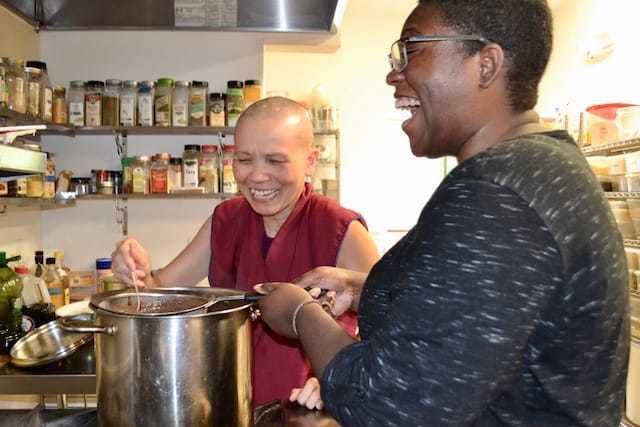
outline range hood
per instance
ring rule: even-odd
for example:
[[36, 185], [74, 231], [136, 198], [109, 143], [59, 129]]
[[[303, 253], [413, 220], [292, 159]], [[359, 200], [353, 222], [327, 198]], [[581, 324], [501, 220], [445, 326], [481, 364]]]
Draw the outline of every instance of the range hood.
[[313, 32], [328, 33], [335, 32], [346, 6], [346, 0], [106, 0], [0, 0], [0, 4], [12, 11], [31, 24], [38, 30], [194, 30], [217, 31], [283, 32]]
[[44, 174], [46, 167], [46, 153], [19, 148], [6, 144], [0, 143], [0, 179], [13, 176], [40, 174]]

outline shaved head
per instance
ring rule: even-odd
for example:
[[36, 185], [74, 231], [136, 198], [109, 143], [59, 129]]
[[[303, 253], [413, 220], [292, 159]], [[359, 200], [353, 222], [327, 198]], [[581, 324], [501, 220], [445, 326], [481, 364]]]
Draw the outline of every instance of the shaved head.
[[287, 98], [281, 97], [270, 97], [259, 101], [253, 104], [244, 111], [237, 122], [235, 134], [236, 138], [241, 138], [247, 130], [263, 129], [277, 129], [285, 132], [291, 137], [299, 141], [302, 146], [311, 148], [314, 139], [312, 123], [306, 108], [300, 104]]

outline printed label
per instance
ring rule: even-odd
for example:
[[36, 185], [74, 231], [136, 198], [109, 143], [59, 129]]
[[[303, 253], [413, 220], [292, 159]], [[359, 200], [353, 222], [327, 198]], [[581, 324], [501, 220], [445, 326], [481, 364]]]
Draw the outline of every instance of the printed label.
[[174, 104], [173, 115], [173, 125], [175, 126], [186, 127], [188, 124], [188, 105], [185, 103], [181, 103], [179, 104]]
[[69, 121], [71, 125], [78, 126], [84, 126], [84, 109], [83, 103], [69, 103]]
[[183, 186], [186, 188], [194, 188], [198, 187], [198, 183], [199, 179], [198, 174], [198, 160], [183, 160]]
[[120, 104], [120, 120], [122, 126], [135, 126], [135, 96], [125, 96], [121, 97]]

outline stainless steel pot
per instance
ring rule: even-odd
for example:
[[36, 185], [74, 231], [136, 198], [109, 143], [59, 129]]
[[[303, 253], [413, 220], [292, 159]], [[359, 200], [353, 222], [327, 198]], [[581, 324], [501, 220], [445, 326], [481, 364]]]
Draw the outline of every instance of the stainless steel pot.
[[[203, 313], [156, 317], [117, 314], [100, 308], [100, 301], [124, 291], [115, 291], [95, 295], [90, 304], [96, 312], [95, 324], [83, 327], [66, 324], [65, 328], [72, 332], [95, 332], [98, 408], [98, 419], [101, 426], [252, 426], [251, 353], [251, 304], [243, 301], [219, 302]], [[162, 293], [202, 296], [206, 298], [242, 294], [237, 291], [213, 288], [171, 288], [152, 290]]]

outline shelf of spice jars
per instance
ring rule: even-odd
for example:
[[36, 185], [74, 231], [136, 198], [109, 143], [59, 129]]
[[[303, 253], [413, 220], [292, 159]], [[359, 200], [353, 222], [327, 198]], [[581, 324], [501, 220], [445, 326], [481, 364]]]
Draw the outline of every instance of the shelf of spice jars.
[[605, 195], [609, 200], [617, 200], [636, 199], [640, 199], [640, 192], [606, 192]]
[[7, 207], [33, 208], [34, 207], [43, 210], [50, 210], [71, 207], [75, 207], [75, 200], [62, 200], [38, 198], [22, 197], [0, 197], [0, 210]]
[[53, 133], [67, 133], [73, 131], [73, 128], [66, 125], [61, 125], [48, 122], [42, 120], [34, 117], [28, 114], [24, 114], [8, 109], [5, 107], [0, 106], [0, 122], [11, 123], [17, 125], [46, 125], [47, 127], [46, 131]]
[[[222, 200], [238, 196], [237, 194], [219, 193], [177, 193], [173, 194], [155, 193], [150, 193], [148, 194], [119, 194], [116, 198], [127, 200], [148, 200], [185, 199]], [[92, 194], [92, 195], [81, 196], [77, 197], [76, 201], [84, 201], [107, 200], [114, 201], [116, 197], [115, 195]]]
[[631, 248], [640, 249], [640, 240], [636, 240], [626, 239], [624, 241], [624, 246], [628, 248]]
[[627, 140], [609, 144], [600, 145], [583, 147], [582, 150], [585, 156], [603, 155], [618, 154], [626, 152], [640, 150], [640, 138], [635, 138]]

